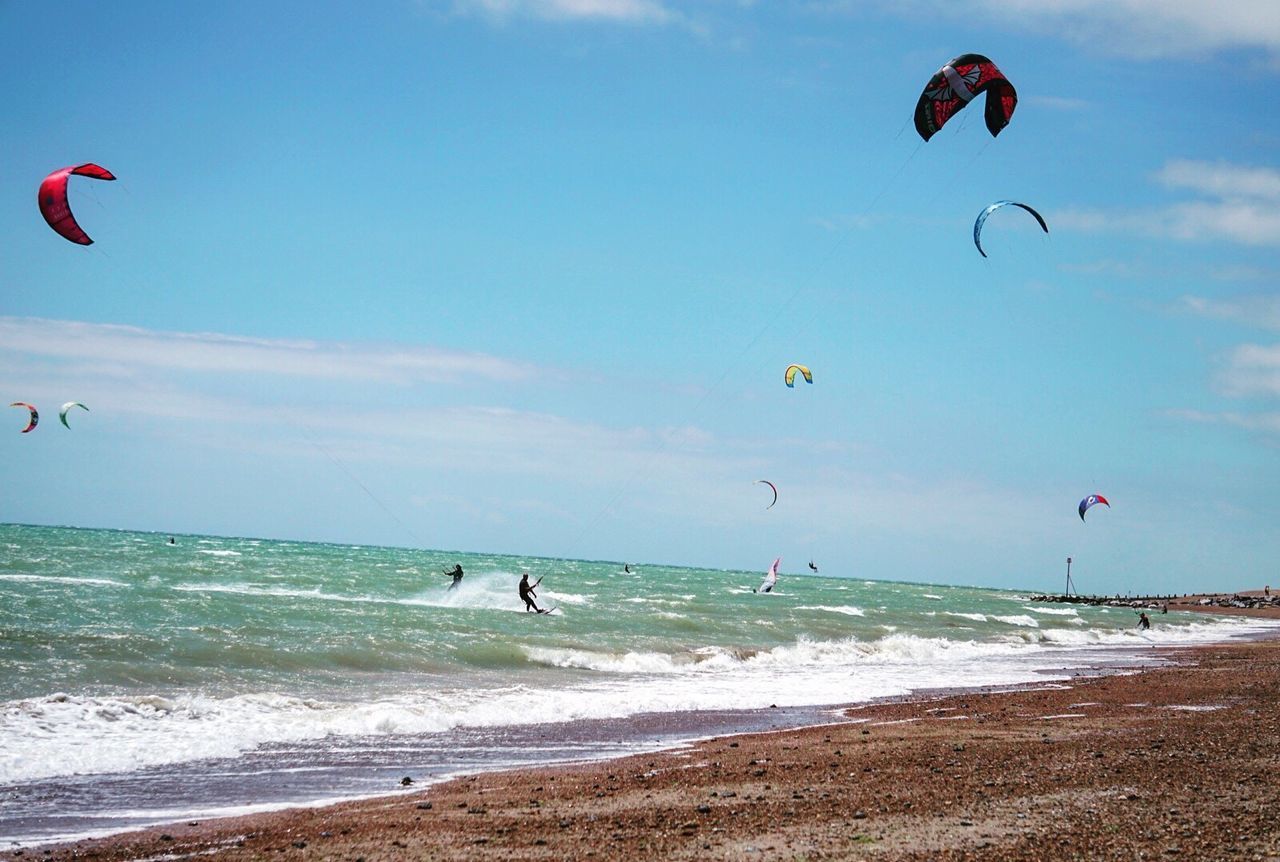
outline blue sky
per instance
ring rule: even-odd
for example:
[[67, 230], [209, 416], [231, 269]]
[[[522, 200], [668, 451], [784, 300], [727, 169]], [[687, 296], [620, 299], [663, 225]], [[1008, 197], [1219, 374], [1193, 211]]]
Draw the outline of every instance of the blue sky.
[[[622, 0], [424, 0], [355, 6], [333, 3], [0, 4], [0, 87], [7, 95], [0, 178], [0, 381], [9, 398], [39, 405], [41, 426], [23, 436], [23, 412], [11, 409], [0, 443], [8, 474], [0, 521], [290, 538], [752, 569], [781, 554], [788, 572], [815, 558], [829, 575], [1058, 589], [1068, 554], [1081, 590], [1107, 592], [1255, 588], [1280, 579], [1280, 126], [1272, 104], [1280, 75], [1280, 8], [1273, 2], [1206, 3], [1086, 0], [870, 3]], [[993, 140], [973, 105], [925, 145], [909, 123], [919, 91], [943, 62], [966, 51], [990, 55], [1019, 90], [1013, 123]], [[40, 219], [33, 193], [45, 173], [89, 160], [113, 170], [118, 183], [73, 179], [70, 202], [93, 247], [62, 241]], [[1011, 197], [1037, 207], [1052, 233], [1011, 207], [986, 222], [984, 260], [971, 245], [972, 220], [987, 203]], [[791, 361], [812, 367], [815, 383], [786, 389], [781, 373]], [[1075, 504], [1095, 490], [1112, 500], [1080, 523]], [[61, 428], [56, 407], [73, 399], [90, 406]], [[759, 477], [776, 482], [781, 498], [771, 510]]]

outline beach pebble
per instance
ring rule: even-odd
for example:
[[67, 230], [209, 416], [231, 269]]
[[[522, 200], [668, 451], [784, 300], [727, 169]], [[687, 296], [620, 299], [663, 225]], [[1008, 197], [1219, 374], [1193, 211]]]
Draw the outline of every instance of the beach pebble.
[[429, 810], [433, 808], [433, 803], [429, 802], [419, 802], [416, 806], [417, 809], [425, 810]]
[[864, 819], [867, 817], [866, 813], [861, 810], [857, 810], [852, 814], [852, 818], [857, 820]]

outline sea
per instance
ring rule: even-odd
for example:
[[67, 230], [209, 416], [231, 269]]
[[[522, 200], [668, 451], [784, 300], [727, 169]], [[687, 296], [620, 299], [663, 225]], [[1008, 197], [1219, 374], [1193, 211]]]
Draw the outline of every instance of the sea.
[[[785, 561], [773, 592], [756, 593], [771, 559], [754, 571], [688, 568], [635, 561], [588, 561], [260, 539], [0, 524], [0, 849], [106, 834], [150, 825], [396, 793], [472, 772], [608, 758], [674, 746], [711, 735], [840, 721], [842, 706], [933, 690], [1059, 684], [1083, 672], [1125, 672], [1160, 660], [1153, 649], [1255, 636], [1272, 624], [1259, 620], [1175, 612], [1154, 615], [1150, 631], [1138, 631], [1133, 609], [1034, 602], [1028, 592], [875, 580], [809, 571], [806, 560]], [[537, 601], [549, 614], [526, 613], [516, 587], [524, 571], [536, 582]], [[444, 571], [456, 565], [466, 573], [455, 590]]]

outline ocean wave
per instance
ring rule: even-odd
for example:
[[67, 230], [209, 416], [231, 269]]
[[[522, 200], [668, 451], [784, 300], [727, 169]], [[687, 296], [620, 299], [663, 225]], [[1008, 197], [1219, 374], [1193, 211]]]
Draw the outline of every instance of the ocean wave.
[[1074, 608], [1049, 608], [1030, 606], [1024, 606], [1025, 610], [1047, 615], [1068, 616], [1078, 616], [1078, 611]]
[[0, 580], [19, 582], [43, 582], [79, 585], [94, 585], [128, 587], [128, 583], [105, 578], [41, 575], [17, 573], [11, 574], [0, 574]]
[[815, 610], [860, 617], [865, 616], [865, 611], [857, 606], [845, 605], [831, 606], [820, 605], [816, 606], [798, 606], [795, 610]]
[[437, 732], [462, 725], [478, 727], [619, 717], [649, 712], [849, 703], [936, 687], [970, 687], [1044, 680], [1044, 673], [1097, 661], [1096, 647], [1205, 642], [1264, 627], [1256, 621], [1209, 620], [1181, 627], [1159, 626], [1149, 632], [1027, 628], [990, 640], [957, 640], [893, 632], [877, 639], [801, 640], [767, 649], [709, 646], [669, 653], [649, 650], [615, 651], [557, 647], [518, 647], [530, 664], [579, 671], [553, 683], [483, 686], [473, 679], [466, 686], [426, 688], [368, 701], [340, 702], [267, 691], [221, 698], [202, 695], [113, 697], [59, 695], [15, 701], [0, 705], [0, 784], [63, 775], [129, 771], [167, 763], [234, 756], [262, 745], [328, 737]]
[[1039, 627], [1039, 622], [1035, 619], [1027, 615], [991, 615], [990, 619], [1012, 625], [1034, 627]]

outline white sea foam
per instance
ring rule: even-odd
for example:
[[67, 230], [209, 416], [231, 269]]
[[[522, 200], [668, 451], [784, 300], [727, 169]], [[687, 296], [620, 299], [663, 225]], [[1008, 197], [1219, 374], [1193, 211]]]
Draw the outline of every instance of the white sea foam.
[[1078, 616], [1078, 611], [1074, 608], [1050, 608], [1030, 606], [1024, 606], [1024, 609], [1037, 613], [1049, 615], [1068, 616]]
[[948, 611], [943, 613], [949, 616], [967, 619], [972, 621], [981, 622], [985, 622], [987, 618], [986, 614], [978, 613], [952, 612]]
[[128, 587], [128, 583], [104, 578], [40, 575], [13, 573], [0, 574], [0, 580], [20, 582], [42, 582], [81, 585], [94, 585]]
[[616, 651], [526, 645], [521, 648], [531, 663], [579, 670], [555, 684], [483, 686], [473, 681], [461, 687], [420, 689], [366, 702], [340, 702], [267, 691], [222, 698], [193, 694], [169, 697], [53, 696], [12, 701], [0, 706], [0, 783], [63, 775], [120, 771], [203, 758], [229, 757], [264, 744], [339, 736], [432, 732], [462, 725], [478, 727], [616, 717], [646, 712], [848, 703], [935, 687], [970, 687], [1044, 680], [1044, 671], [1078, 666], [1097, 659], [1096, 646], [1202, 643], [1271, 626], [1256, 620], [1230, 618], [1180, 626], [1158, 626], [1149, 632], [1027, 628], [992, 641], [959, 640], [895, 633], [873, 640], [798, 641], [758, 651], [710, 647], [672, 653], [646, 650]]
[[238, 557], [242, 555], [239, 551], [228, 549], [197, 549], [197, 553], [213, 556], [222, 557]]
[[585, 605], [590, 603], [593, 596], [556, 592], [544, 589], [539, 593], [539, 597], [544, 597], [549, 601], [553, 600], [559, 604], [580, 605]]
[[990, 619], [1012, 625], [1032, 627], [1039, 627], [1039, 622], [1035, 619], [1027, 615], [992, 615]]
[[831, 606], [820, 605], [816, 606], [798, 606], [795, 610], [815, 610], [841, 614], [851, 616], [865, 616], [865, 611], [861, 608], [849, 605], [843, 605]]

